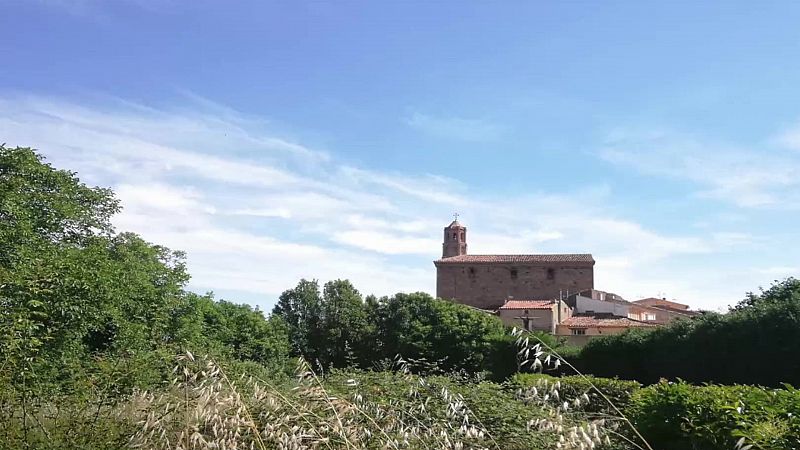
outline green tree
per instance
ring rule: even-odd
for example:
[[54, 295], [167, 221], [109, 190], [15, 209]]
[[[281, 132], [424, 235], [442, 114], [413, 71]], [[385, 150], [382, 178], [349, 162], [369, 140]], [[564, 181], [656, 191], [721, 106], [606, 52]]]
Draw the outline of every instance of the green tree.
[[318, 360], [321, 356], [321, 350], [324, 344], [323, 340], [324, 334], [322, 330], [323, 323], [322, 312], [322, 299], [317, 280], [310, 281], [302, 279], [295, 288], [283, 292], [273, 310], [273, 314], [282, 318], [288, 327], [289, 333], [289, 340], [294, 354], [301, 355], [309, 361], [313, 362]]
[[[399, 354], [406, 358], [423, 358], [431, 362], [438, 362], [442, 370], [464, 370], [470, 372], [477, 372], [492, 369], [493, 356], [499, 353], [510, 357], [513, 365], [513, 342], [508, 338], [506, 329], [498, 318], [466, 306], [434, 298], [424, 293], [413, 293], [381, 298], [377, 303], [374, 314], [377, 320], [378, 333], [384, 358], [391, 358]], [[508, 371], [510, 366], [505, 366], [502, 371]]]
[[148, 243], [132, 233], [114, 235], [110, 220], [112, 215], [119, 210], [119, 204], [110, 190], [86, 186], [71, 172], [53, 168], [31, 149], [0, 146], [0, 354], [6, 362], [2, 367], [13, 367], [12, 373], [24, 373], [40, 362], [48, 362], [47, 367], [57, 367], [56, 360], [65, 365], [68, 359], [80, 359], [87, 353], [123, 351], [127, 352], [146, 351], [165, 341], [168, 314], [183, 292], [183, 287], [188, 278], [181, 253]]
[[371, 326], [368, 319], [366, 306], [360, 294], [348, 280], [335, 280], [325, 284], [323, 291], [322, 325], [324, 348], [320, 358], [324, 364], [336, 367], [343, 367], [357, 364], [359, 360], [364, 363], [372, 359], [370, 354], [373, 343], [369, 342], [370, 330]]

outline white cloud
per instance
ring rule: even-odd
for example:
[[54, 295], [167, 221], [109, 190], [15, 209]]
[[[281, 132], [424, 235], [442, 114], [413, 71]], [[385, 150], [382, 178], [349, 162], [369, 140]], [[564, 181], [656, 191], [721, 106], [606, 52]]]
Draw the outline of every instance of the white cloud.
[[[530, 192], [513, 197], [495, 197], [491, 192], [473, 191], [466, 183], [433, 174], [388, 173], [340, 164], [334, 156], [307, 147], [269, 129], [269, 123], [199, 99], [199, 104], [182, 110], [160, 110], [119, 101], [88, 107], [52, 99], [18, 97], [0, 99], [0, 134], [8, 144], [38, 147], [56, 166], [76, 170], [85, 182], [114, 187], [125, 209], [114, 221], [119, 230], [137, 231], [150, 241], [186, 251], [192, 289], [248, 292], [264, 298], [256, 302], [267, 307], [280, 292], [294, 285], [301, 278], [350, 278], [362, 292], [380, 294], [421, 290], [435, 293], [435, 271], [431, 261], [440, 256], [442, 231], [454, 209], [463, 213], [461, 220], [469, 226], [470, 253], [589, 252], [596, 256], [596, 286], [630, 296], [667, 291], [686, 299], [718, 305], [727, 295], [753, 288], [744, 277], [707, 296], [705, 285], [715, 267], [693, 268], [685, 259], [716, 254], [731, 247], [748, 245], [756, 239], [734, 229], [714, 232], [694, 229], [692, 235], [667, 235], [647, 228], [632, 220], [616, 216], [608, 206], [613, 199], [608, 185], [557, 194]], [[633, 162], [649, 168], [667, 154]]]

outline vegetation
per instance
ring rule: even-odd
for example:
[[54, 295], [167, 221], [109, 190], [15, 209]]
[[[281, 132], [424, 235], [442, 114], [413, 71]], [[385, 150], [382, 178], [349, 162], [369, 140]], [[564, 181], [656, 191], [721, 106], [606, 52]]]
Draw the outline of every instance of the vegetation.
[[623, 334], [590, 341], [573, 361], [584, 372], [606, 377], [618, 376], [648, 384], [658, 382], [661, 378], [685, 380], [691, 382], [710, 382], [727, 384], [740, 383], [778, 387], [786, 383], [800, 386], [800, 280], [789, 278], [758, 294], [750, 294], [727, 314], [707, 314], [692, 320], [678, 321], [667, 326], [649, 330], [633, 330]]
[[[421, 293], [365, 298], [345, 279], [322, 284], [304, 279], [282, 294], [271, 316], [250, 307], [186, 291], [188, 277], [183, 254], [148, 242], [133, 233], [115, 233], [110, 220], [120, 207], [110, 190], [83, 185], [73, 173], [53, 168], [31, 149], [0, 146], [0, 449], [166, 449], [247, 448], [266, 449], [345, 448], [547, 449], [798, 448], [798, 390], [661, 382], [644, 388], [637, 382], [578, 375], [557, 377], [520, 371], [574, 373], [572, 362], [599, 375], [631, 376], [646, 384], [664, 376], [683, 376], [692, 381], [757, 382], [777, 387], [780, 381], [797, 381], [798, 281], [788, 280], [747, 299], [725, 316], [712, 315], [649, 333], [631, 333], [594, 342], [583, 351], [562, 347], [550, 335], [512, 334], [493, 316]], [[669, 345], [670, 338], [702, 354], [698, 356]], [[658, 363], [645, 366], [644, 352]]]
[[662, 450], [696, 449], [725, 450], [736, 448], [737, 443], [742, 442], [739, 447], [749, 445], [758, 449], [800, 449], [800, 391], [787, 386], [783, 390], [740, 385], [726, 386], [716, 385], [694, 386], [684, 382], [673, 383], [664, 381], [635, 392], [626, 411], [640, 432], [652, 442], [657, 442]]
[[472, 372], [486, 372], [496, 379], [503, 379], [516, 370], [514, 343], [506, 329], [497, 318], [458, 304], [437, 300], [425, 293], [399, 294], [379, 299], [371, 296], [364, 301], [359, 293], [348, 281], [338, 280], [326, 283], [321, 294], [317, 281], [301, 280], [296, 288], [283, 292], [272, 314], [284, 319], [289, 326], [292, 346], [296, 353], [309, 361], [318, 361], [322, 368], [360, 367], [365, 368], [388, 367], [398, 354], [417, 363], [417, 368], [445, 372], [459, 371]]

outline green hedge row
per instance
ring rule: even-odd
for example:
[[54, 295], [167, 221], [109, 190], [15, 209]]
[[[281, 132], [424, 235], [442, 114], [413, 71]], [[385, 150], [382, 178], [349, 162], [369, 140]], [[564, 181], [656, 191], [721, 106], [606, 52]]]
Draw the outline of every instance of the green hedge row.
[[[706, 450], [732, 450], [741, 438], [754, 449], [800, 449], [800, 390], [787, 385], [781, 389], [741, 385], [692, 385], [685, 382], [661, 382], [644, 388], [636, 382], [614, 379], [576, 376], [558, 377], [536, 374], [519, 374], [510, 379], [507, 386], [514, 389], [522, 389], [540, 385], [544, 382], [561, 382], [560, 395], [566, 399], [572, 399], [592, 390], [591, 383], [598, 387], [631, 421], [654, 448], [661, 450], [701, 449]], [[586, 411], [613, 413], [598, 395], [590, 395], [591, 401]]]
[[633, 396], [626, 413], [641, 433], [652, 443], [658, 443], [657, 448], [664, 450], [705, 449], [733, 449], [738, 441], [743, 438], [756, 449], [800, 449], [800, 391], [794, 388], [776, 389], [739, 385], [727, 386], [717, 385], [693, 386], [683, 382], [662, 382], [637, 391]]
[[560, 382], [561, 386], [559, 390], [560, 396], [565, 399], [574, 399], [586, 394], [590, 397], [589, 404], [584, 406], [584, 410], [591, 412], [610, 412], [613, 408], [592, 387], [592, 383], [612, 402], [619, 408], [624, 408], [630, 404], [632, 394], [643, 386], [639, 382], [607, 378], [572, 376], [555, 377], [543, 374], [522, 373], [514, 375], [506, 384], [515, 390], [541, 386], [542, 384]]
[[673, 380], [680, 379], [695, 383], [746, 384], [780, 387], [782, 382], [800, 386], [800, 286], [800, 280], [789, 278], [758, 294], [751, 294], [727, 314], [710, 313], [691, 320], [679, 320], [667, 326], [649, 330], [632, 330], [623, 334], [596, 339], [589, 342], [578, 355], [572, 355], [566, 358], [583, 372], [602, 377], [616, 377], [635, 380], [645, 384], [657, 383], [662, 377]]

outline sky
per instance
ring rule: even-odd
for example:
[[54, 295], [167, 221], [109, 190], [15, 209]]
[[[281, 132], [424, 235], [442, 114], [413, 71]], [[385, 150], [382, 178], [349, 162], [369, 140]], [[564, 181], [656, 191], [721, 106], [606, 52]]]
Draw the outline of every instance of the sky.
[[125, 209], [113, 221], [118, 231], [135, 231], [151, 242], [186, 251], [192, 290], [269, 309], [281, 293], [302, 279], [350, 279], [362, 293], [380, 295], [416, 291], [435, 293], [435, 259], [441, 256], [442, 229], [457, 211], [469, 231], [469, 253], [592, 253], [595, 259], [595, 287], [634, 299], [652, 296], [673, 298], [701, 309], [721, 310], [774, 281], [800, 272], [800, 2], [588, 1], [453, 2], [449, 1], [313, 1], [0, 0], [0, 143], [37, 148], [54, 166], [74, 170], [85, 183], [113, 188]]

